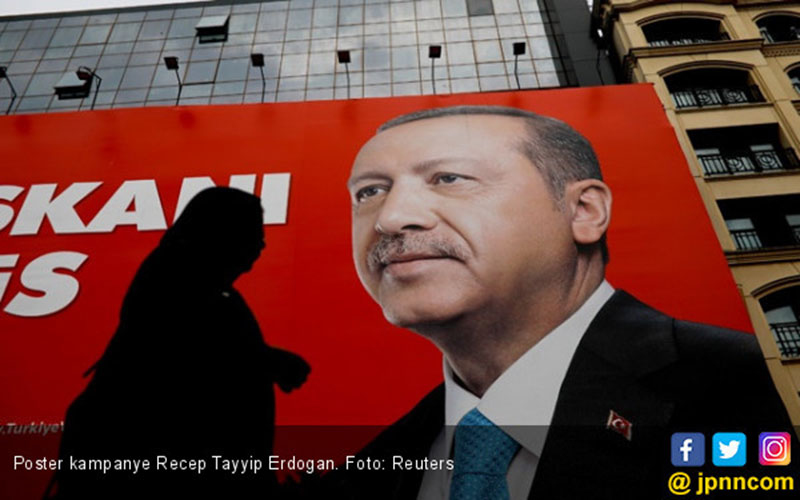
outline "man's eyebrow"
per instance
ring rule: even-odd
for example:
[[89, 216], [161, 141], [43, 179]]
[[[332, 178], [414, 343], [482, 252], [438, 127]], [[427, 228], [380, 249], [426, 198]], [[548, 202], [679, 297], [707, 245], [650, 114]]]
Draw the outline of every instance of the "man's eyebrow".
[[457, 163], [480, 163], [480, 161], [473, 158], [461, 157], [444, 157], [442, 158], [437, 158], [421, 162], [412, 166], [412, 171], [416, 174], [423, 174], [430, 170], [438, 167], [444, 164]]
[[[473, 158], [461, 157], [442, 157], [428, 160], [415, 164], [411, 167], [411, 171], [417, 175], [423, 174], [430, 170], [438, 167], [444, 164], [455, 163], [480, 163], [480, 161]], [[347, 187], [351, 188], [355, 185], [364, 180], [369, 179], [390, 180], [390, 176], [380, 171], [372, 170], [358, 175], [348, 180]]]
[[387, 175], [378, 171], [368, 171], [353, 177], [348, 180], [347, 185], [348, 189], [353, 188], [357, 184], [363, 181], [368, 179], [377, 180], [390, 180], [390, 177]]

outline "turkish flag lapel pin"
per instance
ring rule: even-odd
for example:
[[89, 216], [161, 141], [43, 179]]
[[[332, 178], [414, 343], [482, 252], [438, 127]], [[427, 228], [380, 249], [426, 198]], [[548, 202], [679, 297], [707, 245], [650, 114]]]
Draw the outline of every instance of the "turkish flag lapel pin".
[[623, 417], [613, 410], [610, 410], [606, 425], [606, 428], [611, 430], [623, 436], [630, 442], [632, 438], [632, 424], [630, 421]]

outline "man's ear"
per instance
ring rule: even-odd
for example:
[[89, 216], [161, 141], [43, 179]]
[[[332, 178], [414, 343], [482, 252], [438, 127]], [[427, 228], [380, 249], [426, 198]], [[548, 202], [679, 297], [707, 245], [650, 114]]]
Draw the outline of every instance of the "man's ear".
[[610, 188], [600, 180], [594, 179], [585, 179], [568, 184], [565, 190], [565, 200], [570, 211], [573, 236], [576, 243], [582, 245], [589, 245], [599, 242], [607, 230], [610, 222], [612, 198]]

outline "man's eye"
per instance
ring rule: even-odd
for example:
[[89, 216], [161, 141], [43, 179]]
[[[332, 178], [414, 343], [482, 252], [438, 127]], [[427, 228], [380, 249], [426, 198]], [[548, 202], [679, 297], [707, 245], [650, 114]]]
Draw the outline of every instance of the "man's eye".
[[381, 192], [383, 188], [376, 186], [368, 186], [357, 191], [355, 195], [356, 202], [361, 202], [368, 198], [375, 196]]
[[440, 174], [433, 180], [437, 183], [450, 184], [454, 183], [462, 178], [462, 176], [455, 174]]

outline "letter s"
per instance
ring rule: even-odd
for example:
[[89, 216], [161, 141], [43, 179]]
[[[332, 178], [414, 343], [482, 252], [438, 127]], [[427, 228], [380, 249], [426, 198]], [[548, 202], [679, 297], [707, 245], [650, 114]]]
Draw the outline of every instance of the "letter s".
[[4, 310], [9, 314], [24, 317], [40, 317], [57, 312], [68, 306], [77, 295], [80, 287], [79, 282], [72, 276], [56, 273], [56, 269], [66, 269], [72, 271], [77, 271], [89, 256], [76, 252], [62, 251], [49, 253], [41, 256], [32, 261], [26, 266], [21, 275], [21, 282], [29, 290], [43, 292], [44, 296], [36, 297], [20, 292], [11, 300]]
[[[24, 189], [24, 188], [17, 186], [5, 185], [0, 187], [0, 200], [11, 202], [13, 202], [16, 198]], [[4, 229], [11, 221], [14, 216], [14, 210], [10, 207], [6, 205], [0, 205], [0, 230]]]

